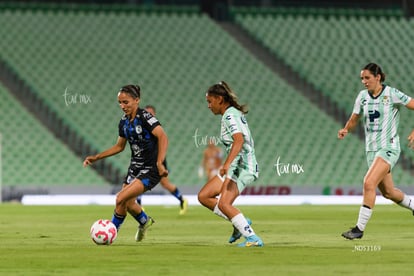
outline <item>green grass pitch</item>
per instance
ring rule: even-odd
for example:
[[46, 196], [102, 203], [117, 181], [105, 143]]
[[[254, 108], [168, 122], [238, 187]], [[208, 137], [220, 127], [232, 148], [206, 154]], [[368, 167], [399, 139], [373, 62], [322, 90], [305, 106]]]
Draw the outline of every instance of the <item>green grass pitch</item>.
[[409, 211], [394, 205], [376, 206], [363, 240], [345, 241], [339, 234], [355, 224], [360, 206], [239, 206], [246, 216], [253, 220], [253, 228], [262, 238], [265, 244], [264, 248], [240, 248], [226, 243], [232, 230], [231, 224], [216, 216], [202, 206], [190, 206], [186, 216], [179, 216], [177, 206], [147, 206], [145, 211], [157, 221], [148, 231], [146, 239], [139, 243], [133, 241], [137, 225], [131, 217], [127, 218], [114, 244], [110, 246], [97, 246], [89, 238], [89, 229], [93, 222], [100, 218], [111, 218], [113, 206], [26, 206], [8, 203], [0, 205], [0, 275], [7, 275], [257, 275], [390, 275], [394, 274], [409, 275], [412, 271], [412, 254], [414, 246], [414, 218]]

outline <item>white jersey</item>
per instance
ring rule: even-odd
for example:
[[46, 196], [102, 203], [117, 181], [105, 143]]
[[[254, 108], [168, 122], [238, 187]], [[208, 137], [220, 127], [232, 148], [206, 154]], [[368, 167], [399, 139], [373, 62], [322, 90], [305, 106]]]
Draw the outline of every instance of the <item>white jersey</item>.
[[227, 153], [229, 153], [231, 149], [233, 142], [233, 138], [232, 136], [236, 133], [242, 133], [244, 139], [244, 143], [238, 155], [232, 163], [257, 175], [258, 169], [255, 153], [254, 146], [254, 142], [248, 126], [247, 121], [245, 117], [242, 112], [237, 109], [233, 107], [229, 107], [225, 112], [222, 117], [221, 122], [221, 139], [226, 149]]
[[400, 105], [407, 105], [411, 99], [410, 97], [397, 89], [384, 85], [382, 92], [374, 98], [368, 91], [367, 89], [361, 91], [357, 97], [354, 106], [353, 113], [360, 114], [363, 118], [365, 130], [366, 151], [377, 151], [380, 149], [391, 149], [400, 150], [400, 143], [398, 134], [399, 118], [400, 118], [399, 109]]

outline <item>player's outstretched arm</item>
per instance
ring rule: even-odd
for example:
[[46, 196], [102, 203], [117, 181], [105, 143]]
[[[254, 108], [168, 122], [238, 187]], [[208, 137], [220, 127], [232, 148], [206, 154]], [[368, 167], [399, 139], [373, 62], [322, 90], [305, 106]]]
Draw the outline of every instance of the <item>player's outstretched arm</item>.
[[343, 128], [339, 130], [337, 135], [338, 139], [343, 139], [347, 134], [355, 128], [358, 123], [360, 116], [361, 115], [353, 113]]
[[407, 103], [409, 104], [405, 105], [405, 107], [411, 110], [414, 110], [414, 99], [412, 99]]
[[89, 156], [87, 156], [83, 162], [83, 166], [85, 167], [100, 159], [102, 159], [116, 154], [124, 150], [125, 148], [126, 143], [126, 139], [122, 137], [118, 137], [117, 143], [115, 145], [108, 149], [102, 152], [95, 155]]

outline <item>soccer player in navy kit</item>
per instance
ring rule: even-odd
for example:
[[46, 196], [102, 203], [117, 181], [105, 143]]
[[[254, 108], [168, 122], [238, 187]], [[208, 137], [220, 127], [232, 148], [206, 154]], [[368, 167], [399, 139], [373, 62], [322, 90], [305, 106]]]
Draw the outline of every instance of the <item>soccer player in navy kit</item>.
[[119, 90], [118, 97], [118, 102], [124, 114], [119, 123], [119, 136], [116, 144], [110, 148], [96, 155], [86, 157], [83, 163], [84, 167], [96, 161], [122, 152], [125, 148], [127, 141], [130, 145], [131, 153], [131, 160], [127, 175], [125, 179], [121, 190], [116, 197], [116, 205], [113, 216], [112, 221], [119, 230], [128, 212], [136, 219], [139, 225], [135, 240], [140, 241], [144, 238], [146, 231], [155, 221], [143, 211], [141, 207], [136, 201], [137, 196], [142, 194], [156, 186], [160, 181], [161, 177], [169, 175], [164, 165], [168, 142], [168, 138], [158, 120], [148, 112], [139, 108], [140, 96], [140, 87], [136, 85], [126, 85]]
[[[161, 178], [160, 182], [164, 189], [168, 190], [171, 194], [172, 195], [179, 200], [180, 204], [180, 209], [179, 213], [180, 215], [184, 215], [187, 211], [188, 207], [188, 203], [187, 199], [185, 199], [180, 191], [177, 186], [172, 183], [170, 181], [168, 176], [166, 176]], [[156, 116], [156, 112], [155, 107], [151, 105], [147, 105], [146, 107], [145, 105], [145, 110], [150, 113], [154, 116]], [[142, 207], [142, 195], [141, 195], [137, 197], [137, 201]], [[164, 164], [167, 169], [167, 161], [165, 160]]]

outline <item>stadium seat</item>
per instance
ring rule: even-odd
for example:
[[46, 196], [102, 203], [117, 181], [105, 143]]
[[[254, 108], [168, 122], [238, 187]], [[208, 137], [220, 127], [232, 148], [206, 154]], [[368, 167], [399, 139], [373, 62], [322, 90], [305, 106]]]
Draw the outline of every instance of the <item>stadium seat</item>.
[[[245, 9], [242, 14], [234, 10], [236, 21], [266, 47], [280, 57], [301, 76], [338, 104], [341, 109], [351, 113], [356, 95], [363, 88], [358, 81], [360, 69], [364, 64], [372, 61], [380, 63], [386, 71], [392, 73], [393, 77], [387, 77], [387, 84], [394, 85], [393, 81], [398, 80], [397, 87], [405, 87], [403, 91], [409, 93], [414, 90], [411, 80], [405, 81], [405, 76], [409, 75], [411, 65], [403, 65], [409, 63], [412, 55], [406, 52], [409, 48], [406, 44], [412, 44], [414, 32], [412, 25], [413, 20], [408, 20], [399, 15], [389, 15], [389, 13], [361, 16], [361, 11], [349, 9], [343, 11], [342, 16], [315, 13], [311, 11], [307, 13], [300, 11], [288, 16], [279, 14], [249, 16]], [[410, 183], [410, 175], [397, 166], [394, 174], [397, 182]], [[401, 115], [400, 132], [407, 136], [411, 126], [409, 122], [410, 115]], [[345, 157], [354, 155], [353, 151], [344, 148], [339, 155]], [[402, 146], [404, 154], [413, 157], [413, 152]], [[370, 26], [362, 35], [360, 26]], [[382, 36], [378, 36], [379, 33], [386, 35], [389, 39], [384, 40]], [[355, 166], [355, 169], [367, 166], [362, 161], [361, 166]], [[360, 169], [354, 173], [362, 174], [364, 170]], [[350, 183], [355, 180], [341, 180]], [[352, 143], [364, 144], [356, 140]], [[367, 47], [367, 45], [375, 45], [375, 47]]]
[[82, 168], [82, 160], [78, 158], [63, 144], [57, 139], [46, 129], [22, 106], [18, 102], [10, 93], [6, 88], [0, 85], [0, 104], [2, 112], [1, 120], [2, 124], [1, 134], [2, 138], [1, 144], [2, 166], [2, 183], [4, 187], [29, 187], [34, 186], [47, 187], [57, 185], [102, 185], [109, 184], [103, 178], [94, 171]]
[[[129, 83], [138, 83], [142, 89], [141, 105], [151, 104], [156, 106], [159, 119], [165, 128], [170, 139], [167, 159], [171, 172], [171, 180], [182, 185], [200, 185], [205, 182], [196, 175], [205, 145], [195, 143], [196, 130], [201, 137], [219, 136], [220, 120], [207, 109], [204, 92], [212, 84], [225, 79], [238, 95], [241, 102], [250, 104], [250, 111], [247, 116], [254, 137], [261, 173], [256, 185], [277, 184], [311, 186], [360, 185], [366, 167], [362, 141], [351, 135], [347, 141], [338, 142], [336, 134], [341, 125], [328, 117], [282, 79], [264, 66], [207, 16], [196, 12], [182, 13], [69, 10], [64, 12], [39, 10], [35, 11], [17, 10], [0, 10], [0, 36], [4, 45], [0, 54], [54, 111], [97, 149], [104, 150], [116, 142], [117, 126], [121, 114], [116, 97], [119, 87]], [[351, 111], [358, 88], [358, 79], [361, 58], [366, 59], [366, 53], [361, 49], [366, 42], [357, 31], [358, 24], [371, 21], [349, 15], [331, 17], [326, 14], [319, 16], [315, 10], [308, 16], [303, 10], [298, 16], [289, 11], [270, 14], [236, 15], [236, 21], [301, 75], [344, 108]], [[275, 168], [278, 156], [285, 163], [303, 165], [306, 171], [298, 175], [292, 172], [279, 176]], [[125, 152], [107, 160], [124, 173], [129, 162], [129, 148]], [[76, 173], [74, 169], [68, 169], [69, 173], [60, 179], [64, 182], [89, 182], [85, 176], [65, 177]], [[410, 175], [400, 169], [396, 173], [397, 180], [408, 180]], [[65, 103], [65, 91], [78, 99], [70, 104]], [[80, 101], [80, 95], [89, 96], [93, 101], [85, 104]], [[390, 73], [394, 71], [389, 62], [383, 65]], [[402, 20], [397, 20], [391, 24], [398, 26]], [[387, 54], [379, 49], [377, 55]], [[369, 39], [376, 39], [369, 34]]]

